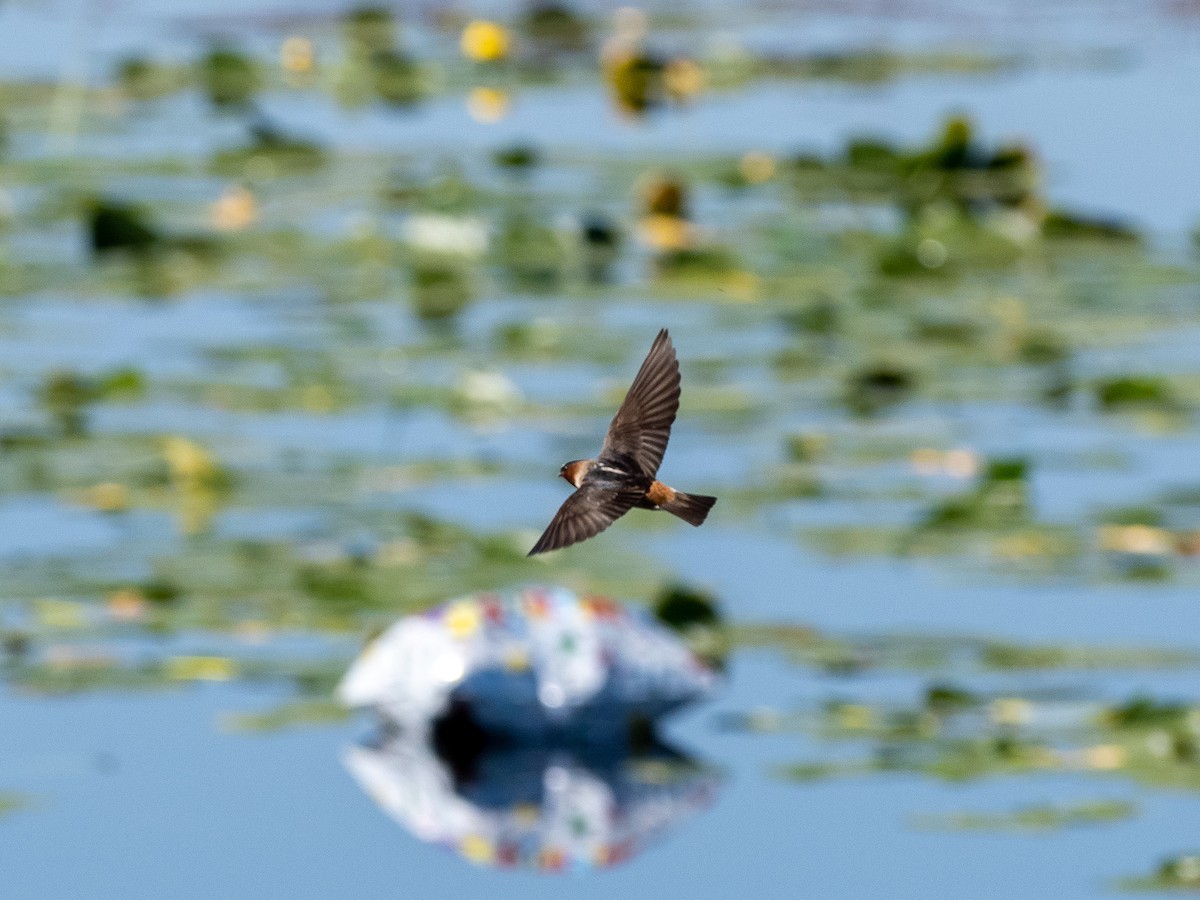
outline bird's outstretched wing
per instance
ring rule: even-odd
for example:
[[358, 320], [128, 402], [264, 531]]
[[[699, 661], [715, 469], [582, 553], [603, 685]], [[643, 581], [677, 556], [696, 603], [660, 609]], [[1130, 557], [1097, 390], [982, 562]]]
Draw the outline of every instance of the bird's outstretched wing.
[[616, 487], [585, 484], [573, 493], [562, 505], [528, 556], [566, 547], [599, 534], [630, 509], [644, 496], [644, 489], [629, 487]]
[[677, 413], [680, 395], [680, 377], [678, 361], [667, 330], [663, 329], [658, 334], [610, 426], [600, 453], [600, 459], [631, 460], [644, 475], [652, 477], [657, 473], [667, 446], [671, 427]]

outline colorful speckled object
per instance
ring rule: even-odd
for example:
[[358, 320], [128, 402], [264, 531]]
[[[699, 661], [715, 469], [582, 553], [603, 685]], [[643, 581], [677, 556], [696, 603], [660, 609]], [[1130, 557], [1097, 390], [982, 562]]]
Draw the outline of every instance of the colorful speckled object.
[[720, 788], [719, 772], [665, 749], [637, 758], [597, 751], [586, 752], [512, 746], [488, 751], [465, 780], [424, 742], [401, 734], [379, 744], [349, 746], [342, 762], [381, 809], [423, 842], [441, 846], [478, 866], [505, 869], [518, 868], [553, 873], [621, 865], [710, 806]]
[[487, 731], [534, 739], [570, 735], [595, 736], [626, 731], [635, 722], [650, 722], [711, 692], [717, 675], [668, 630], [643, 613], [606, 598], [580, 597], [564, 588], [530, 587], [513, 592], [476, 594], [446, 602], [420, 615], [402, 618], [368, 646], [350, 668], [338, 688], [338, 698], [351, 707], [372, 707], [404, 728], [423, 731], [454, 704]]

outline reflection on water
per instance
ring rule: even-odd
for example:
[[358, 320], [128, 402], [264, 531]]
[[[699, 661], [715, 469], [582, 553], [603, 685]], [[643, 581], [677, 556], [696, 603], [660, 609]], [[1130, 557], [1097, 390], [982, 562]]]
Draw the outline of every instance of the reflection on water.
[[717, 771], [659, 742], [633, 752], [620, 745], [566, 747], [435, 743], [403, 733], [383, 731], [373, 739], [345, 748], [342, 761], [363, 789], [384, 811], [422, 841], [445, 846], [475, 864], [498, 868], [529, 868], [552, 873], [582, 867], [606, 867], [621, 864], [707, 808], [715, 797], [720, 781]]

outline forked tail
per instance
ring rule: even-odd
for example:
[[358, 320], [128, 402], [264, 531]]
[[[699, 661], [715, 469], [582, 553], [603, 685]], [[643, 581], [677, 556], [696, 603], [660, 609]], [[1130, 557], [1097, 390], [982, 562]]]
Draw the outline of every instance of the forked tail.
[[690, 494], [680, 491], [676, 491], [671, 499], [660, 503], [660, 507], [690, 524], [694, 526], [699, 526], [704, 522], [710, 510], [716, 502], [717, 498], [711, 496]]

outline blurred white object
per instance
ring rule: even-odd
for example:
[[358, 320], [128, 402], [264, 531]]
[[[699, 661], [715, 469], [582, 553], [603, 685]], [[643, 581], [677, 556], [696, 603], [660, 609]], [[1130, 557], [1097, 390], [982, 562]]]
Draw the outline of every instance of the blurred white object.
[[717, 675], [666, 628], [644, 614], [603, 598], [581, 598], [562, 588], [528, 588], [508, 595], [485, 593], [450, 601], [421, 615], [402, 618], [369, 645], [346, 673], [336, 693], [350, 707], [372, 707], [405, 729], [424, 733], [452, 704], [485, 731], [534, 739], [558, 736], [622, 736], [637, 724], [650, 722], [711, 692]]
[[457, 217], [433, 213], [408, 216], [403, 227], [403, 238], [413, 249], [427, 252], [451, 254], [474, 258], [486, 253], [488, 243], [487, 225], [481, 220], [469, 217]]

